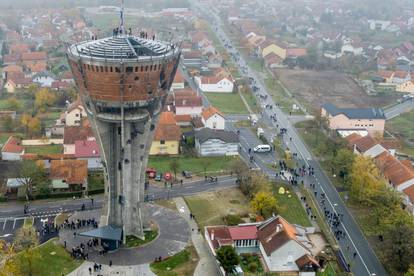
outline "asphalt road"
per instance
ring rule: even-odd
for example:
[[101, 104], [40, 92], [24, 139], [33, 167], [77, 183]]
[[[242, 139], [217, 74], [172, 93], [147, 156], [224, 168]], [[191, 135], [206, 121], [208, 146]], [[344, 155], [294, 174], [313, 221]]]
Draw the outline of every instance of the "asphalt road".
[[[223, 30], [221, 20], [217, 14], [211, 13], [208, 6], [194, 6], [207, 20], [216, 32], [223, 45], [231, 45], [226, 49], [234, 56], [238, 58], [235, 61], [241, 72], [255, 80], [255, 84], [260, 90], [255, 94], [267, 95], [267, 99], [263, 100], [259, 97], [258, 98], [262, 106], [268, 104], [273, 106], [272, 110], [264, 108], [262, 121], [266, 123], [271, 128], [277, 127], [278, 129], [283, 128], [287, 128], [287, 135], [284, 135], [283, 140], [285, 144], [293, 153], [297, 153], [305, 165], [314, 167], [315, 171], [314, 179], [308, 179], [316, 185], [317, 192], [326, 194], [326, 208], [331, 211], [342, 214], [343, 218], [340, 228], [346, 233], [346, 237], [338, 242], [349, 264], [352, 272], [356, 275], [387, 275], [385, 270], [365, 238], [362, 232], [343, 202], [333, 185], [325, 174], [304, 143], [294, 127], [290, 122], [288, 117], [278, 108], [263, 84], [264, 82], [255, 71], [251, 70], [237, 49], [232, 46], [232, 43]], [[277, 122], [269, 119], [270, 115], [276, 116]], [[265, 171], [267, 167], [261, 167]], [[354, 259], [354, 252], [356, 255]], [[193, 2], [194, 5], [198, 5]]]
[[410, 99], [408, 100], [403, 101], [405, 102], [400, 103], [389, 108], [384, 111], [385, 116], [387, 120], [394, 118], [398, 116], [402, 113], [407, 112], [413, 109], [414, 107], [414, 99]]

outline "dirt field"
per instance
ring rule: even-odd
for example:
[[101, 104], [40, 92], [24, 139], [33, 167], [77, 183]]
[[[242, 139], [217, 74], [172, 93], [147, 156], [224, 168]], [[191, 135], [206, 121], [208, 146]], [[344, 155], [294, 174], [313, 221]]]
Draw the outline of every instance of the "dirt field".
[[275, 71], [280, 80], [298, 100], [313, 110], [318, 110], [322, 104], [329, 102], [341, 107], [383, 107], [395, 101], [397, 97], [385, 95], [383, 96], [368, 96], [351, 78], [344, 74], [333, 71], [316, 71], [300, 70], [276, 69]]

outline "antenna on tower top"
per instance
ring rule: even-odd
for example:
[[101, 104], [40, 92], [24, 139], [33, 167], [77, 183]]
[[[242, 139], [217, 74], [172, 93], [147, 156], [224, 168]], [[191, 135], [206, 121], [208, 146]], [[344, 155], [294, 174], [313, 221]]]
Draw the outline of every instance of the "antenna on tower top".
[[120, 34], [125, 34], [124, 19], [124, 0], [121, 0], [120, 17]]

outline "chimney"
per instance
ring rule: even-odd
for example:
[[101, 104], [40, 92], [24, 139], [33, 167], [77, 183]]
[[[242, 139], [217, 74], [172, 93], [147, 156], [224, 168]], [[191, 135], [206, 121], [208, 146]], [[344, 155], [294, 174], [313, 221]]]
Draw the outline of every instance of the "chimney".
[[214, 239], [214, 230], [212, 230], [210, 239], [211, 239], [212, 242]]

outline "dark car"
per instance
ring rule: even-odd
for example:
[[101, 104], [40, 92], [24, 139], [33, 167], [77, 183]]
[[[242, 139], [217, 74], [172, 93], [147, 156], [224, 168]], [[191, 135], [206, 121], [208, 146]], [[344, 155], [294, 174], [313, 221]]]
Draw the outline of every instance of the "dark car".
[[155, 177], [155, 181], [161, 181], [163, 176], [163, 174], [159, 172], [160, 173], [157, 173]]
[[187, 171], [182, 171], [182, 176], [186, 178], [192, 178], [192, 176], [191, 172]]

